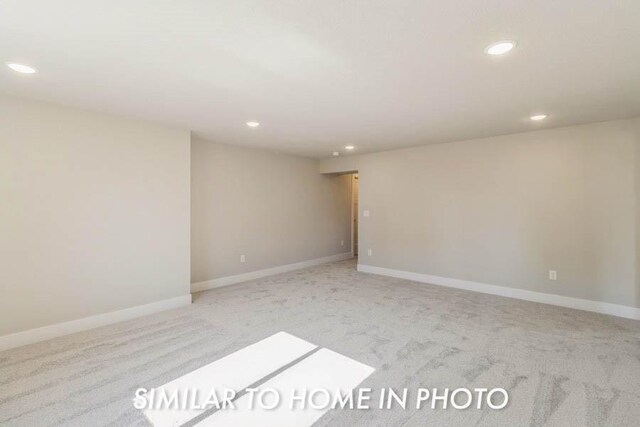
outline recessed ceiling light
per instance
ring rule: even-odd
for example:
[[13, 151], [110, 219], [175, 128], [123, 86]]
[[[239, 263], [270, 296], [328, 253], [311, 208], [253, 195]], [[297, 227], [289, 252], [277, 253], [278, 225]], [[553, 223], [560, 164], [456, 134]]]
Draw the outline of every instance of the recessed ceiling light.
[[338, 157], [340, 153], [338, 151], [334, 151], [332, 154], [332, 155], [337, 157], [337, 155]]
[[535, 121], [539, 121], [543, 120], [548, 117], [547, 116], [546, 114], [538, 114], [530, 117], [531, 120]]
[[32, 74], [37, 73], [37, 70], [34, 68], [23, 64], [13, 63], [6, 63], [7, 66], [13, 70], [20, 73], [27, 74]]
[[353, 150], [355, 147], [352, 145], [348, 145], [344, 147], [346, 148], [344, 149], [349, 150]]
[[246, 126], [252, 127], [254, 128], [259, 126], [260, 124], [259, 122], [253, 121], [249, 121], [245, 123], [248, 125]]
[[493, 43], [485, 49], [485, 53], [492, 55], [501, 55], [505, 54], [510, 51], [515, 47], [515, 42], [506, 40], [505, 41], [501, 41]]

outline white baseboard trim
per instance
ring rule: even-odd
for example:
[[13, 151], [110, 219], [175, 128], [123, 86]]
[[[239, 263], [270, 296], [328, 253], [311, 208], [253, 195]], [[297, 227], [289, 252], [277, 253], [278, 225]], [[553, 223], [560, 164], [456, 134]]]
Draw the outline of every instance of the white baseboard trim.
[[188, 305], [192, 303], [191, 294], [182, 296], [106, 313], [69, 321], [59, 323], [6, 335], [0, 337], [0, 351], [6, 350], [42, 341], [111, 324], [136, 318], [155, 313]]
[[346, 252], [338, 254], [320, 258], [308, 260], [291, 264], [283, 265], [265, 269], [204, 281], [191, 284], [191, 292], [193, 293], [217, 288], [274, 275], [301, 269], [326, 263], [349, 259], [353, 257], [352, 252]]
[[430, 284], [501, 296], [552, 305], [616, 316], [626, 318], [640, 320], [640, 308], [633, 307], [604, 302], [582, 299], [515, 288], [506, 287], [424, 274], [391, 269], [361, 264], [358, 264], [358, 271], [403, 279]]

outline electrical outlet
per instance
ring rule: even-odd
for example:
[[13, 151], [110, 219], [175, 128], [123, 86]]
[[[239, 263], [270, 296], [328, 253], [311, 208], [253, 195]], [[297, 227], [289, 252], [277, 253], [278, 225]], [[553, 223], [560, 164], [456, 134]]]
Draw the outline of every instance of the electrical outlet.
[[553, 281], [557, 280], [557, 271], [553, 270], [549, 270], [549, 280], [553, 280]]
[[344, 246], [344, 240], [341, 240], [341, 244], [340, 242], [341, 246]]
[[372, 256], [372, 249], [368, 249], [367, 252], [368, 256]]
[[370, 215], [370, 211], [368, 210], [363, 210], [363, 217], [369, 217]]
[[244, 254], [242, 255], [240, 255], [240, 261], [241, 263], [245, 263], [246, 259]]

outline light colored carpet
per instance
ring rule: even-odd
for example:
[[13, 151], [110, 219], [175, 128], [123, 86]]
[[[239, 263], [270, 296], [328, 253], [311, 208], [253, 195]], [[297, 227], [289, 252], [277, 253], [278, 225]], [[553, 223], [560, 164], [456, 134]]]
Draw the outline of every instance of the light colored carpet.
[[333, 410], [320, 419], [319, 425], [393, 426], [436, 425], [623, 426], [640, 424], [640, 322], [355, 272], [354, 260], [315, 267], [197, 294], [191, 306], [0, 353], [0, 423], [4, 426], [51, 426], [147, 425], [143, 415], [131, 405], [135, 388], [158, 386], [276, 332], [284, 331], [336, 351], [377, 369], [361, 386], [374, 388], [463, 387], [503, 387], [510, 392], [509, 406], [501, 411], [485, 410]]

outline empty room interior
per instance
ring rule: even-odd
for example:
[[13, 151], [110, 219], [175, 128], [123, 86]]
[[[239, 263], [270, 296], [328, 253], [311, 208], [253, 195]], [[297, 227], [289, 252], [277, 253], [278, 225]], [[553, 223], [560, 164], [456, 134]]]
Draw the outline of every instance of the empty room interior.
[[450, 426], [640, 426], [640, 3], [636, 0], [275, 1], [1, 0], [0, 5], [0, 426]]

